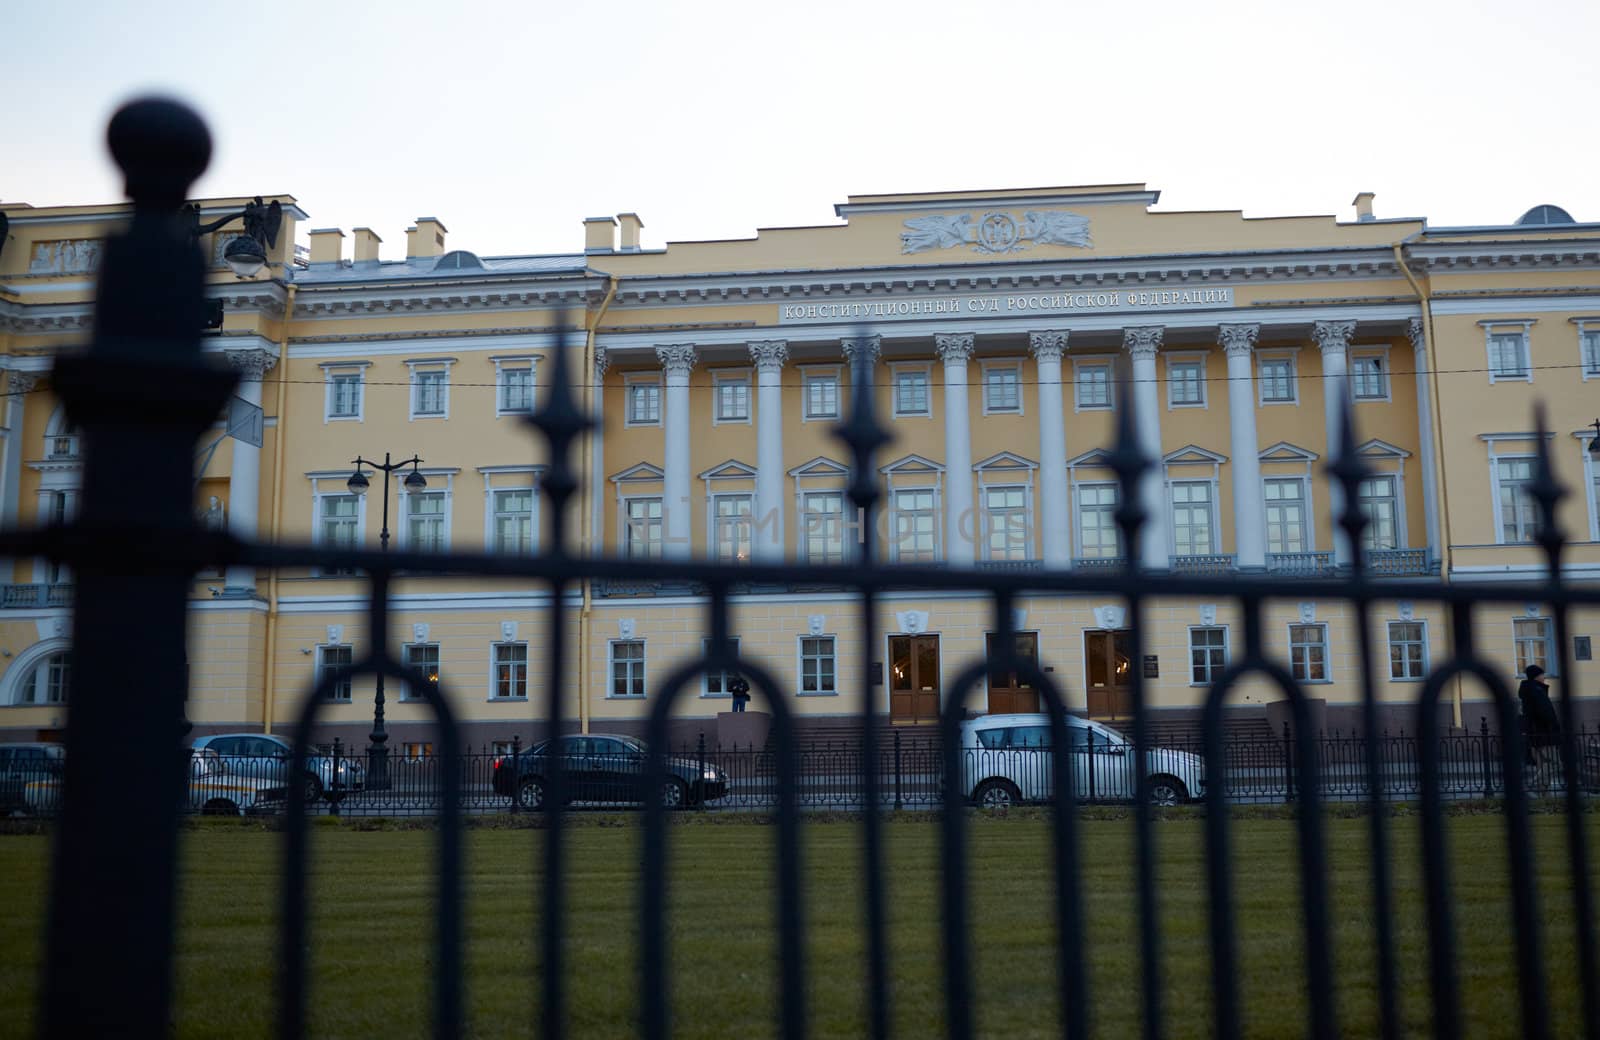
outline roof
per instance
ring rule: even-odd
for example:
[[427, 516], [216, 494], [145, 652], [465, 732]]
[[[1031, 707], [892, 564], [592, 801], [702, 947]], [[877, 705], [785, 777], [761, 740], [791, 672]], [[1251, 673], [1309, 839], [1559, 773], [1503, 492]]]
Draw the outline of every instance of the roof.
[[581, 253], [477, 258], [482, 266], [439, 266], [441, 257], [415, 257], [397, 261], [361, 262], [342, 261], [312, 264], [295, 272], [295, 281], [300, 284], [352, 283], [420, 279], [479, 278], [496, 275], [584, 274], [588, 271], [587, 257]]

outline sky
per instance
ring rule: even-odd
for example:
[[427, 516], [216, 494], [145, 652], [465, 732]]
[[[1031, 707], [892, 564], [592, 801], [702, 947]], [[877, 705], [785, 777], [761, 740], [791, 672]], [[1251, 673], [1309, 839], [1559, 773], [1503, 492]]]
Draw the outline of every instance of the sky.
[[757, 228], [837, 223], [832, 206], [855, 194], [1141, 182], [1161, 192], [1159, 210], [1242, 209], [1249, 216], [1329, 214], [1352, 220], [1355, 193], [1372, 190], [1378, 217], [1426, 217], [1433, 226], [1509, 223], [1534, 204], [1558, 203], [1581, 221], [1600, 221], [1600, 134], [1595, 134], [1600, 4], [1590, 0], [1185, 3], [827, 0], [798, 4], [616, 0], [605, 3], [327, 0], [246, 5], [226, 0], [4, 0], [7, 60], [0, 62], [0, 91], [8, 99], [0, 157], [0, 201], [53, 205], [119, 201], [121, 182], [104, 149], [104, 124], [120, 102], [146, 92], [172, 93], [194, 105], [212, 126], [215, 156], [194, 197], [291, 193], [311, 218], [299, 228], [371, 226], [384, 240], [383, 259], [404, 257], [404, 229], [421, 216], [437, 216], [449, 229], [449, 246], [488, 255], [581, 251], [583, 217], [638, 212], [646, 249], [681, 240], [752, 237]]

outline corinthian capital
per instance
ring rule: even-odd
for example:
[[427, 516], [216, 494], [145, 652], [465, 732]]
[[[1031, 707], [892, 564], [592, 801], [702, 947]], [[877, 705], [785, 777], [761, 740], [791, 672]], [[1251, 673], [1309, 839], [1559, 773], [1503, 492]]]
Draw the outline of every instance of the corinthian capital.
[[1153, 359], [1163, 342], [1164, 326], [1137, 326], [1124, 329], [1124, 346], [1131, 358], [1136, 360]]
[[240, 372], [243, 378], [251, 380], [260, 380], [268, 370], [275, 365], [277, 358], [272, 352], [259, 348], [236, 350], [224, 350], [222, 354], [225, 361], [232, 368]]
[[1037, 361], [1060, 361], [1067, 350], [1069, 334], [1067, 330], [1045, 330], [1029, 332], [1030, 350]]
[[40, 380], [40, 374], [32, 372], [22, 372], [13, 370], [8, 373], [7, 390], [11, 393], [25, 394], [32, 392], [37, 386]]
[[602, 379], [608, 370], [609, 364], [609, 359], [607, 348], [597, 345], [595, 349], [593, 361], [594, 369], [594, 373], [597, 379]]
[[779, 340], [755, 341], [748, 344], [749, 352], [757, 370], [775, 371], [781, 369], [788, 360], [788, 348], [787, 341]]
[[881, 335], [870, 335], [869, 336], [845, 338], [841, 340], [841, 351], [846, 360], [853, 365], [858, 356], [864, 357], [868, 364], [874, 364], [881, 358]]
[[[1426, 348], [1425, 327], [1421, 318], [1413, 318], [1408, 320], [1407, 327], [1407, 335], [1416, 356], [1420, 358], [1425, 354]], [[1416, 366], [1420, 369], [1421, 365]]]
[[659, 361], [666, 374], [688, 374], [696, 362], [695, 346], [691, 343], [678, 344], [657, 345], [655, 349]]
[[1314, 324], [1312, 335], [1314, 340], [1324, 355], [1345, 352], [1356, 327], [1356, 321], [1319, 321]]
[[940, 360], [947, 364], [967, 362], [973, 353], [975, 334], [971, 333], [935, 334], [935, 351]]
[[1248, 356], [1257, 340], [1259, 332], [1259, 324], [1221, 324], [1218, 328], [1219, 343], [1228, 357]]

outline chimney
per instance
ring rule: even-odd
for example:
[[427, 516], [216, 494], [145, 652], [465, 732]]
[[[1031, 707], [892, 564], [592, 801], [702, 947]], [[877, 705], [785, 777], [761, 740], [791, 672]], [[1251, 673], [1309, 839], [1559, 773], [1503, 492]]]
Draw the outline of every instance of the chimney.
[[1357, 194], [1353, 202], [1356, 208], [1357, 222], [1371, 222], [1376, 219], [1373, 212], [1372, 205], [1375, 195], [1371, 192], [1362, 192]]
[[622, 213], [617, 217], [621, 230], [620, 252], [638, 252], [640, 248], [640, 232], [643, 226], [642, 220], [634, 213]]
[[325, 263], [339, 263], [342, 259], [342, 241], [345, 235], [340, 228], [330, 228], [326, 229], [314, 229], [309, 233], [310, 241], [310, 263], [316, 264]]
[[415, 226], [407, 229], [407, 259], [436, 257], [445, 253], [445, 237], [447, 230], [437, 218], [431, 217], [419, 217]]
[[355, 263], [379, 262], [379, 247], [382, 241], [380, 237], [369, 228], [363, 227], [353, 228], [354, 244], [354, 258]]
[[585, 245], [584, 250], [586, 254], [615, 252], [615, 231], [617, 220], [608, 216], [585, 218], [584, 222], [585, 234]]

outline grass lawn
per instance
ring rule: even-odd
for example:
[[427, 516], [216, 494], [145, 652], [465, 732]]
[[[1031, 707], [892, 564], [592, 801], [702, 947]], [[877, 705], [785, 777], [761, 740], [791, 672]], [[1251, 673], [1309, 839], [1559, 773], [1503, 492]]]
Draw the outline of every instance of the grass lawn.
[[[432, 832], [327, 829], [314, 832], [313, 1029], [318, 1037], [424, 1036], [428, 1023]], [[671, 937], [675, 1034], [736, 1040], [773, 1035], [776, 1002], [772, 888], [775, 827], [713, 815], [672, 828]], [[267, 1037], [271, 1021], [278, 834], [226, 825], [186, 831], [176, 1035], [190, 1037]], [[970, 834], [978, 1030], [982, 1036], [1013, 1038], [1059, 1036], [1047, 820], [1015, 815], [972, 820]], [[590, 819], [570, 830], [569, 1004], [574, 1037], [624, 1037], [635, 1032], [639, 825]], [[541, 833], [533, 830], [473, 830], [466, 834], [468, 999], [471, 1036], [529, 1037], [534, 1019]], [[1233, 822], [1241, 986], [1249, 1036], [1303, 1035], [1305, 1011], [1292, 821], [1242, 818]], [[843, 820], [808, 823], [804, 835], [810, 1024], [814, 1036], [859, 1036], [864, 1032], [864, 937], [860, 928], [859, 823]], [[1450, 818], [1461, 989], [1471, 1036], [1514, 1036], [1518, 1021], [1502, 816]], [[895, 1035], [915, 1040], [941, 1035], [943, 1018], [938, 902], [938, 827], [927, 818], [887, 823]], [[1139, 1008], [1131, 821], [1082, 821], [1093, 1031], [1100, 1036], [1137, 1035]], [[1158, 823], [1168, 1029], [1171, 1037], [1209, 1036], [1209, 980], [1202, 822], [1184, 818]], [[0, 1035], [31, 1035], [48, 849], [46, 837], [0, 835]], [[1352, 1037], [1376, 1034], [1365, 819], [1328, 820], [1341, 1031]], [[1561, 816], [1534, 817], [1549, 997], [1557, 1037], [1578, 1034], [1578, 994]], [[1405, 1034], [1427, 1029], [1427, 939], [1423, 921], [1418, 820], [1392, 819]]]

